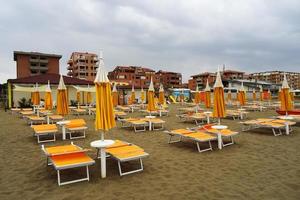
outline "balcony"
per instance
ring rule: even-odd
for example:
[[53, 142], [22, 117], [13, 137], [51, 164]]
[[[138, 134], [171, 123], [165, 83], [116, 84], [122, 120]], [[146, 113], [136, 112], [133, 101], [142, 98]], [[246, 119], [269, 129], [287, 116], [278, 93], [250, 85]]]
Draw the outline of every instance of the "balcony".
[[66, 74], [69, 76], [73, 76], [73, 72], [70, 71]]
[[43, 63], [47, 64], [48, 63], [48, 59], [39, 59], [40, 64], [41, 63]]
[[39, 59], [37, 58], [31, 58], [28, 60], [32, 63], [38, 63], [39, 61]]

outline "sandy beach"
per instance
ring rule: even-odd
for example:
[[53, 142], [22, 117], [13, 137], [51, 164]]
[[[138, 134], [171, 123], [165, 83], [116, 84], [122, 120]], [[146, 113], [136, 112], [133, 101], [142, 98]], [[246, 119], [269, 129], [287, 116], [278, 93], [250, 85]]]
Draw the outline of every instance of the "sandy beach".
[[[300, 199], [300, 128], [298, 123], [294, 128], [291, 135], [274, 137], [270, 130], [255, 130], [241, 133], [241, 127], [238, 120], [224, 119], [221, 123], [227, 125], [233, 130], [240, 131], [235, 140], [237, 144], [226, 147], [222, 150], [217, 150], [217, 142], [213, 143], [213, 151], [198, 153], [195, 144], [190, 141], [172, 144], [167, 143], [168, 135], [161, 131], [136, 133], [132, 130], [117, 127], [104, 137], [109, 138], [123, 140], [140, 146], [151, 155], [144, 160], [144, 172], [121, 177], [119, 175], [116, 161], [107, 159], [107, 179], [100, 179], [100, 160], [96, 160], [96, 164], [90, 167], [90, 182], [84, 182], [58, 187], [57, 182], [56, 172], [52, 166], [46, 166], [46, 159], [32, 134], [32, 129], [21, 119], [4, 111], [0, 111], [1, 137], [0, 152], [1, 158], [0, 183], [0, 199], [64, 199], [109, 199], [113, 200], [126, 199], [254, 199]], [[99, 133], [94, 131], [94, 120], [92, 116], [79, 116], [86, 120], [88, 124], [87, 138], [73, 141], [81, 147], [92, 149], [89, 154], [93, 159], [96, 155], [96, 150], [90, 147], [90, 142], [100, 138]], [[161, 118], [167, 121], [166, 129], [193, 127], [194, 123], [181, 123], [175, 115], [179, 105], [170, 105], [170, 116]], [[264, 112], [249, 112], [249, 119], [273, 116], [277, 114], [273, 110]], [[68, 178], [78, 176], [78, 170], [63, 171], [62, 176]], [[69, 144], [70, 140], [62, 141], [60, 134], [56, 142], [47, 144], [52, 145]], [[129, 116], [141, 116], [141, 113], [137, 112]], [[68, 116], [73, 119], [77, 116]], [[84, 168], [79, 172], [84, 173]]]

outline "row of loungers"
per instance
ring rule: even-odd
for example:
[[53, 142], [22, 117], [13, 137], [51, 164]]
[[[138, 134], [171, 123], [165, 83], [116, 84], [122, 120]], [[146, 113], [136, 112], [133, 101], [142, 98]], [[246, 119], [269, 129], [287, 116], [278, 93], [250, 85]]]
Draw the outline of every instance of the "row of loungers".
[[[165, 131], [169, 136], [168, 144], [184, 141], [182, 140], [185, 139], [195, 141], [197, 146], [198, 152], [202, 152], [206, 151], [213, 150], [212, 148], [211, 141], [217, 140], [217, 133], [221, 133], [221, 138], [230, 138], [230, 142], [224, 143], [222, 139], [222, 147], [234, 144], [234, 142], [233, 137], [237, 135], [239, 133], [228, 129], [225, 129], [221, 131], [214, 129], [211, 127], [215, 124], [208, 124], [203, 126], [191, 129], [178, 129], [167, 131]], [[208, 143], [209, 147], [204, 149], [200, 147], [200, 143]], [[177, 140], [173, 140], [173, 136], [178, 138]]]
[[273, 133], [274, 136], [277, 136], [282, 135], [282, 129], [283, 131], [286, 127], [286, 123], [289, 127], [289, 130], [292, 131], [291, 126], [296, 124], [296, 122], [279, 119], [261, 118], [260, 118], [253, 120], [249, 120], [241, 122], [239, 122], [243, 125], [242, 130], [243, 131], [247, 131], [260, 128], [264, 128], [271, 129]]
[[[57, 181], [59, 186], [78, 182], [83, 181], [90, 181], [89, 172], [89, 166], [94, 164], [95, 162], [91, 157], [87, 155], [87, 150], [80, 147], [71, 143], [70, 145], [66, 145], [50, 147], [45, 147], [42, 144], [42, 150], [45, 154], [47, 158], [47, 165], [52, 165], [57, 172]], [[118, 140], [116, 140], [114, 144], [106, 148], [106, 152], [108, 156], [118, 161], [119, 174], [122, 176], [138, 172], [143, 171], [143, 164], [142, 159], [150, 155], [144, 151], [145, 150], [139, 147], [139, 146]], [[61, 179], [60, 171], [68, 169], [81, 168], [86, 167], [86, 175], [85, 177], [69, 181], [62, 182]], [[125, 172], [122, 171], [121, 163], [137, 160], [140, 162], [140, 168]]]
[[[56, 124], [45, 124], [41, 125], [32, 125], [31, 127], [33, 128], [34, 134], [37, 138], [38, 143], [55, 141], [56, 140], [56, 136], [55, 136], [58, 132], [58, 128]], [[70, 134], [69, 135], [71, 140], [72, 139], [85, 138], [86, 134], [87, 127], [85, 122], [84, 119], [73, 119], [68, 121], [67, 125], [65, 123], [66, 133]], [[82, 133], [79, 136], [78, 133]], [[47, 139], [42, 139], [42, 138], [46, 138]]]

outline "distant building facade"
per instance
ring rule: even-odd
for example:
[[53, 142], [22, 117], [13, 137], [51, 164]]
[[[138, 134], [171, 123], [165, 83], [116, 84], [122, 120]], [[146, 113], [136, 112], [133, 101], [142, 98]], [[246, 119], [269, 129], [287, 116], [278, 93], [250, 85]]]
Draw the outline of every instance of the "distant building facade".
[[182, 83], [182, 76], [180, 73], [163, 71], [161, 70], [156, 72], [153, 70], [149, 68], [137, 66], [116, 66], [114, 70], [108, 73], [108, 77], [111, 81], [124, 82], [128, 83], [129, 85], [133, 85], [137, 88], [148, 88], [149, 85], [152, 77], [154, 85], [157, 89], [161, 84], [163, 84], [165, 88], [178, 87], [180, 87]]
[[164, 87], [169, 88], [178, 88], [182, 86], [182, 74], [180, 73], [166, 71], [160, 70], [155, 73], [156, 78], [160, 80], [159, 81]]
[[291, 87], [294, 89], [299, 89], [300, 87], [300, 73], [298, 72], [294, 72], [276, 71], [267, 71], [263, 72], [258, 72], [249, 74], [249, 79], [268, 82], [278, 84], [282, 83], [284, 75], [285, 73], [287, 78], [290, 87]]
[[67, 75], [76, 78], [78, 78], [87, 80], [92, 81], [94, 80], [96, 75], [97, 69], [98, 56], [96, 54], [85, 52], [73, 52], [71, 55], [69, 60], [68, 61], [68, 68], [67, 66], [68, 71]]
[[14, 51], [13, 53], [14, 61], [16, 61], [16, 66], [17, 78], [27, 77], [32, 76], [51, 73], [52, 74], [59, 74], [59, 60], [60, 60], [62, 56], [61, 55], [51, 54], [36, 52], [32, 52]]
[[[216, 72], [212, 73], [213, 72], [206, 72], [195, 75], [192, 75], [190, 80], [189, 81], [189, 89], [193, 90], [197, 89], [196, 88], [198, 84], [199, 89], [204, 89], [208, 80], [209, 85], [212, 87], [216, 79]], [[226, 70], [224, 69], [221, 73], [222, 80], [223, 82], [227, 82], [230, 80], [244, 79], [244, 78], [248, 76], [244, 74], [246, 73], [244, 72], [233, 70]]]

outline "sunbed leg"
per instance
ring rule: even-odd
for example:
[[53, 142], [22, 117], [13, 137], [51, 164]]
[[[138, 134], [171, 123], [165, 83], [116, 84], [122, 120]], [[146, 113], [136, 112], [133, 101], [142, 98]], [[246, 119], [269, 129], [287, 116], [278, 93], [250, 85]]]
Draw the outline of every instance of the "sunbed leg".
[[87, 179], [88, 182], [89, 180], [89, 169], [87, 165], [86, 167]]
[[57, 175], [58, 185], [60, 186], [61, 185], [60, 180], [60, 172], [61, 171], [57, 170]]
[[234, 141], [232, 136], [230, 136], [230, 142], [226, 143], [225, 143], [222, 141], [224, 147], [227, 146], [234, 144]]
[[138, 169], [126, 172], [122, 172], [121, 165], [120, 161], [118, 159], [118, 164], [119, 172], [120, 176], [122, 176], [138, 172], [143, 171], [143, 165], [142, 158], [139, 158], [140, 164], [140, 168]]
[[211, 142], [209, 141], [208, 140], [209, 144], [209, 148], [204, 149], [202, 150], [201, 151], [199, 142], [196, 142], [197, 148], [199, 153], [200, 151], [200, 153], [203, 152], [207, 151], [212, 150]]

